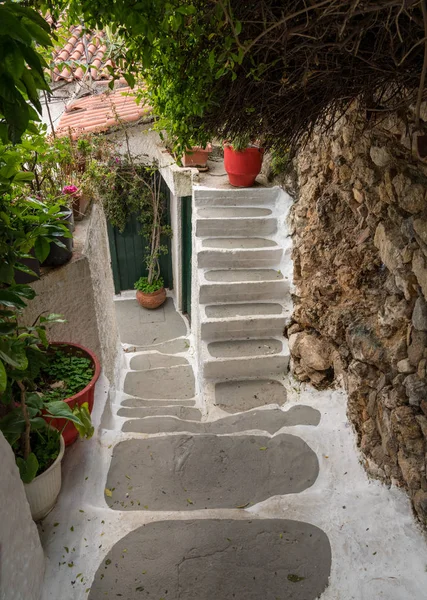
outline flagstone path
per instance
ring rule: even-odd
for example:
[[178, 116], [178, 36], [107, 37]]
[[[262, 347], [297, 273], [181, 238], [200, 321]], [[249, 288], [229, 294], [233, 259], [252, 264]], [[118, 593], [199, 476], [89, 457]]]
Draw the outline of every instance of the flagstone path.
[[171, 297], [163, 308], [150, 312], [140, 308], [134, 299], [124, 297], [116, 302], [124, 353], [119, 389], [102, 397], [98, 387], [95, 415], [96, 434], [92, 440], [75, 444], [66, 454], [63, 486], [57, 506], [41, 525], [40, 530], [47, 558], [46, 583], [42, 600], [292, 600], [425, 600], [427, 556], [424, 539], [413, 519], [405, 493], [368, 479], [359, 461], [352, 430], [345, 415], [346, 396], [340, 391], [320, 391], [298, 386], [284, 375], [257, 380], [207, 387], [204, 401], [195, 393], [194, 344], [185, 321], [175, 310]]

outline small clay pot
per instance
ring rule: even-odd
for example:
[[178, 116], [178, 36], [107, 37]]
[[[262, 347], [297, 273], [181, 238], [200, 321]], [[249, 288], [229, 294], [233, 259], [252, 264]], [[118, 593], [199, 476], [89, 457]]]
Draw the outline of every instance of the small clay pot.
[[145, 293], [138, 290], [136, 293], [136, 298], [139, 304], [143, 307], [149, 309], [154, 309], [159, 307], [165, 302], [166, 298], [166, 291], [164, 287], [152, 293]]

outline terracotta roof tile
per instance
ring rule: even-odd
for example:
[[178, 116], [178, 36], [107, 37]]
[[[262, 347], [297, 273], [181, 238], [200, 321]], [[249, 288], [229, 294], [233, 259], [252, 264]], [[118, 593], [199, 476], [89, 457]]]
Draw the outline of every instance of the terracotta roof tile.
[[[106, 67], [110, 65], [114, 67], [114, 63], [110, 59], [105, 42], [105, 33], [95, 31], [83, 33], [82, 26], [72, 26], [70, 30], [68, 41], [62, 47], [56, 48], [53, 58], [54, 67], [52, 75], [53, 82], [81, 80], [88, 76], [87, 64], [90, 68], [90, 75], [93, 81], [111, 79], [111, 75]], [[71, 61], [69, 65], [64, 66], [63, 62]]]
[[109, 91], [100, 95], [84, 97], [69, 104], [61, 118], [56, 129], [58, 135], [68, 135], [71, 129], [71, 135], [74, 139], [86, 132], [100, 132], [105, 131], [121, 122], [134, 122], [151, 115], [151, 107], [143, 104], [137, 104], [132, 90], [128, 87], [123, 87], [113, 91]]

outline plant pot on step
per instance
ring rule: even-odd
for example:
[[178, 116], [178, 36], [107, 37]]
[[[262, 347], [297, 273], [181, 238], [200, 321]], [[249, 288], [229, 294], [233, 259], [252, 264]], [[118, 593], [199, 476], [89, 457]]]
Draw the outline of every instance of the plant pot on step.
[[[52, 351], [61, 350], [68, 354], [82, 356], [90, 360], [94, 373], [90, 382], [80, 392], [63, 400], [72, 410], [76, 405], [80, 406], [87, 402], [90, 414], [93, 411], [95, 386], [101, 372], [101, 366], [99, 361], [95, 354], [91, 352], [88, 348], [78, 344], [63, 342], [53, 342], [48, 346]], [[78, 436], [78, 432], [73, 423], [59, 418], [55, 419], [44, 417], [49, 425], [61, 431], [66, 446], [73, 444], [76, 440]]]
[[212, 144], [207, 144], [206, 148], [195, 146], [185, 152], [182, 158], [182, 162], [184, 167], [192, 167], [197, 168], [202, 171], [208, 170], [207, 162], [212, 151]]
[[72, 205], [73, 215], [75, 221], [81, 221], [85, 216], [90, 203], [90, 199], [84, 194], [78, 193], [73, 196], [73, 201]]
[[[59, 237], [58, 240], [66, 247], [61, 247], [51, 241], [49, 254], [41, 266], [59, 266], [64, 264], [71, 259], [73, 251], [73, 237]], [[65, 221], [66, 226], [71, 234], [74, 229], [74, 223], [73, 212], [71, 208], [65, 206], [61, 207], [61, 211], [67, 214], [60, 220]]]
[[250, 187], [254, 185], [256, 178], [261, 171], [264, 149], [254, 146], [248, 147], [240, 151], [234, 150], [232, 144], [224, 144], [224, 166], [228, 176], [230, 184], [235, 187]]
[[50, 467], [45, 471], [36, 477], [29, 483], [24, 485], [27, 499], [29, 503], [32, 517], [36, 521], [41, 520], [51, 511], [55, 504], [61, 488], [61, 464], [65, 450], [64, 438], [60, 435], [60, 450], [58, 456]]
[[166, 291], [164, 287], [154, 292], [150, 293], [143, 292], [139, 290], [136, 293], [136, 298], [139, 304], [143, 307], [147, 309], [155, 309], [161, 306], [165, 302], [166, 298]]

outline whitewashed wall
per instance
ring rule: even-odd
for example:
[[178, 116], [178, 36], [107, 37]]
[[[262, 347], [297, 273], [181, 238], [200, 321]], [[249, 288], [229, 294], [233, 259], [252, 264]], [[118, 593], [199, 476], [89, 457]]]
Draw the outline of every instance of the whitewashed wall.
[[41, 592], [44, 573], [44, 556], [36, 526], [31, 517], [30, 510], [12, 451], [1, 432], [0, 435], [0, 600], [39, 600]]

